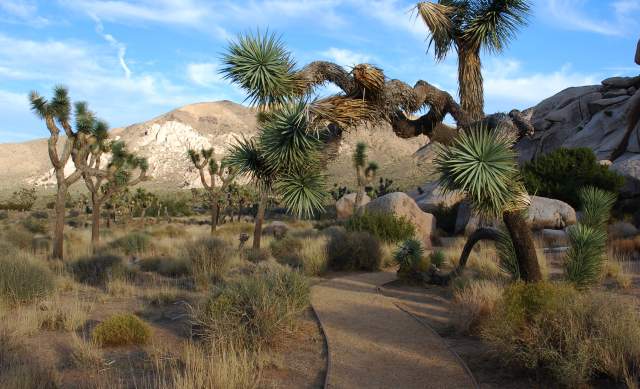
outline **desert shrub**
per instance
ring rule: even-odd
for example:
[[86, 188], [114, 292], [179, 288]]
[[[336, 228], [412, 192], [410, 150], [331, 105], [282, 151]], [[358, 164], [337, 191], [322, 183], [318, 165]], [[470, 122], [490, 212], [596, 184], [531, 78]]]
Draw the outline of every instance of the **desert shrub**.
[[337, 229], [331, 233], [327, 247], [329, 267], [336, 270], [363, 270], [374, 271], [380, 269], [382, 260], [382, 253], [379, 240], [374, 236], [367, 232], [347, 232], [343, 230]]
[[452, 311], [453, 320], [456, 330], [462, 333], [475, 333], [486, 318], [490, 316], [494, 311], [502, 295], [502, 287], [498, 284], [492, 281], [486, 280], [469, 281], [459, 288], [454, 289], [454, 303]]
[[578, 148], [572, 149], [560, 148], [550, 153], [524, 165], [522, 173], [526, 188], [529, 193], [561, 200], [567, 202], [575, 208], [580, 206], [578, 191], [581, 187], [591, 186], [605, 190], [616, 192], [622, 187], [624, 180], [622, 176], [598, 163], [595, 155], [590, 148]]
[[139, 261], [140, 270], [145, 271], [155, 272], [164, 276], [171, 277], [179, 277], [191, 274], [190, 265], [188, 261], [182, 258], [164, 257], [148, 257], [150, 258], [145, 258]]
[[302, 262], [301, 253], [303, 246], [303, 240], [289, 236], [283, 237], [285, 238], [273, 240], [270, 244], [271, 253], [278, 262], [298, 268], [302, 267]]
[[22, 226], [28, 231], [34, 234], [43, 234], [47, 232], [47, 227], [46, 223], [43, 222], [32, 217], [28, 217], [22, 221]]
[[270, 245], [271, 254], [278, 262], [292, 267], [296, 269], [300, 269], [306, 274], [311, 276], [320, 274], [327, 270], [328, 262], [326, 243], [326, 239], [321, 235], [303, 238], [297, 238], [292, 235], [287, 236], [282, 239], [272, 241]]
[[151, 235], [157, 238], [166, 237], [174, 239], [178, 238], [182, 238], [186, 236], [188, 232], [184, 228], [180, 228], [172, 224], [168, 224], [168, 225], [155, 228], [151, 231]]
[[33, 234], [32, 234], [21, 227], [14, 228], [10, 228], [4, 232], [4, 240], [19, 249], [24, 250], [30, 250], [32, 245], [33, 239]]
[[54, 276], [50, 270], [45, 266], [27, 257], [15, 256], [17, 257], [6, 257], [0, 258], [0, 298], [10, 304], [27, 303], [43, 297], [51, 293], [55, 287], [55, 281]]
[[151, 248], [152, 246], [151, 236], [143, 232], [131, 232], [111, 242], [108, 247], [113, 250], [119, 251], [127, 255], [134, 254], [138, 254], [143, 253]]
[[208, 237], [187, 244], [184, 249], [184, 254], [191, 265], [191, 270], [197, 284], [202, 287], [206, 287], [209, 282], [216, 282], [221, 281], [230, 268], [233, 251], [230, 244], [221, 239]]
[[506, 289], [494, 312], [482, 326], [481, 336], [501, 358], [520, 367], [547, 372], [556, 381], [568, 387], [580, 387], [601, 374], [631, 384], [638, 379], [631, 374], [637, 374], [640, 357], [640, 316], [633, 301], [623, 297], [599, 292], [580, 293], [569, 285], [545, 283], [528, 284], [516, 283]]
[[429, 261], [424, 256], [424, 249], [422, 246], [421, 242], [415, 239], [408, 239], [401, 244], [393, 254], [394, 261], [398, 264], [399, 267], [397, 272], [400, 278], [415, 280], [420, 280], [421, 278], [420, 274], [428, 269]]
[[97, 344], [101, 346], [110, 346], [139, 345], [146, 344], [149, 340], [151, 336], [151, 330], [149, 326], [135, 315], [131, 314], [118, 314], [110, 317], [96, 326], [92, 333], [92, 340]]
[[570, 243], [570, 247], [566, 254], [564, 267], [566, 279], [579, 287], [586, 287], [594, 284], [601, 278], [606, 242], [606, 234], [603, 230], [590, 227], [582, 224], [579, 224], [568, 228], [568, 236]]
[[97, 254], [93, 256], [84, 257], [69, 263], [68, 267], [70, 271], [79, 282], [86, 283], [92, 285], [104, 285], [108, 280], [126, 277], [129, 272], [123, 262], [122, 258], [118, 256]]
[[266, 345], [272, 345], [278, 338], [295, 325], [296, 316], [308, 306], [310, 290], [306, 278], [298, 272], [276, 264], [269, 266], [259, 266], [254, 274], [245, 276], [218, 287], [210, 297], [194, 311], [194, 320], [203, 331], [202, 335], [216, 343], [237, 346], [241, 349], [258, 349]]
[[368, 232], [384, 242], [397, 243], [414, 237], [415, 233], [415, 228], [405, 217], [398, 217], [392, 214], [377, 212], [366, 212], [362, 214], [357, 214], [348, 219], [345, 225], [346, 229], [350, 231]]
[[243, 257], [247, 260], [253, 263], [258, 263], [266, 261], [271, 257], [270, 251], [265, 249], [260, 249], [248, 248], [243, 251]]
[[441, 250], [435, 250], [429, 255], [430, 263], [437, 267], [438, 268], [440, 268], [444, 265], [446, 261], [446, 257], [445, 253]]
[[4, 220], [8, 219], [9, 216], [8, 212], [3, 210], [4, 211], [0, 211], [0, 220]]
[[43, 210], [38, 211], [32, 211], [29, 216], [35, 219], [42, 219], [40, 220], [48, 219], [49, 215], [47, 211], [41, 211]]

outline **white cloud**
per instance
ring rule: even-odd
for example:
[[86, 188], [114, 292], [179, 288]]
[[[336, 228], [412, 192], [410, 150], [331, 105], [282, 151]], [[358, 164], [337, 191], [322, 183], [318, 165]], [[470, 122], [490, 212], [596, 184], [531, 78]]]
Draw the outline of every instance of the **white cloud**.
[[38, 9], [33, 1], [21, 0], [2, 0], [0, 3], [0, 11], [12, 16], [12, 22], [16, 22], [16, 18], [22, 23], [35, 27], [43, 27], [49, 24], [49, 20], [41, 16], [37, 15]]
[[597, 16], [591, 16], [587, 14], [587, 0], [543, 0], [541, 5], [543, 6], [542, 11], [544, 13], [561, 28], [590, 32], [605, 35], [625, 35], [632, 31], [637, 30], [640, 13], [640, 0], [620, 0], [614, 1], [609, 4], [611, 11]]
[[207, 87], [208, 86], [219, 85], [225, 82], [223, 78], [219, 73], [219, 68], [217, 64], [211, 63], [191, 63], [187, 65], [187, 75], [190, 80], [194, 83], [198, 85]]
[[126, 45], [125, 45], [117, 40], [110, 34], [104, 33], [104, 27], [101, 21], [98, 17], [94, 15], [92, 17], [96, 23], [96, 32], [107, 41], [110, 45], [118, 50], [118, 59], [120, 66], [124, 72], [127, 79], [131, 78], [131, 71], [125, 60], [126, 50]]
[[335, 48], [332, 47], [325, 51], [320, 53], [320, 55], [331, 60], [341, 66], [346, 67], [352, 67], [355, 65], [368, 62], [373, 58], [366, 54], [355, 52], [347, 49]]
[[[523, 70], [520, 62], [512, 59], [491, 61], [484, 69], [484, 83], [485, 99], [493, 103], [500, 101], [514, 106], [519, 104], [524, 105], [534, 105], [568, 87], [595, 84], [599, 83], [597, 75], [573, 72], [570, 64], [566, 64], [559, 69], [549, 73], [536, 72], [528, 74]], [[500, 107], [505, 110], [510, 107]]]

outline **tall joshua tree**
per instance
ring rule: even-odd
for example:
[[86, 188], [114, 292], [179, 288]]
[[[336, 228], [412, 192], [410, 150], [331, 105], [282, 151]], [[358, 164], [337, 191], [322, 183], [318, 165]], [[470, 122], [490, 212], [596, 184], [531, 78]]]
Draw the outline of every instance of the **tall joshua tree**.
[[364, 197], [366, 189], [366, 186], [373, 182], [378, 166], [375, 162], [368, 162], [368, 157], [366, 153], [366, 144], [362, 142], [357, 143], [355, 151], [353, 155], [353, 162], [356, 173], [356, 179], [357, 189], [354, 207], [355, 211], [359, 213]]
[[[483, 126], [478, 126], [457, 136], [452, 145], [438, 147], [435, 162], [436, 168], [441, 175], [440, 182], [445, 190], [462, 192], [466, 194], [474, 210], [480, 214], [489, 217], [502, 217], [513, 245], [520, 276], [525, 282], [534, 282], [542, 279], [531, 230], [526, 221], [525, 213], [530, 204], [529, 197], [520, 178], [516, 160], [516, 154], [512, 147], [515, 139], [511, 135], [501, 131], [492, 131]], [[471, 235], [463, 250], [459, 267], [454, 273], [459, 273], [464, 266], [467, 258], [474, 244], [481, 239], [497, 240], [498, 234], [492, 230], [480, 229]]]
[[[193, 149], [189, 149], [187, 153], [190, 160], [199, 171], [200, 179], [203, 186], [207, 192], [209, 197], [211, 214], [211, 235], [215, 233], [217, 227], [221, 197], [235, 178], [233, 169], [218, 163], [213, 155], [213, 148], [203, 149], [199, 152]], [[220, 187], [216, 186], [216, 180], [220, 182]], [[209, 178], [205, 177], [208, 173]]]
[[484, 104], [480, 52], [483, 48], [487, 51], [493, 53], [500, 53], [514, 36], [518, 29], [526, 23], [526, 18], [529, 12], [529, 2], [525, 0], [439, 0], [435, 2], [419, 2], [416, 7], [419, 15], [430, 31], [429, 46], [433, 45], [435, 57], [438, 61], [444, 60], [453, 47], [458, 55], [458, 73], [459, 93], [462, 109], [466, 111], [473, 120], [480, 120], [484, 116], [483, 111]]
[[[87, 167], [95, 174], [84, 173], [83, 176], [85, 184], [91, 195], [92, 213], [92, 229], [91, 240], [94, 251], [100, 243], [100, 230], [102, 206], [120, 193], [124, 192], [126, 188], [134, 186], [149, 179], [147, 175], [148, 163], [146, 159], [135, 155], [127, 151], [125, 143], [121, 141], [112, 142], [106, 141], [98, 141], [93, 145], [89, 158], [80, 162], [82, 171], [87, 171]], [[102, 160], [106, 152], [111, 152], [111, 158], [106, 165], [102, 167]]]
[[[69, 187], [80, 179], [83, 174], [96, 174], [91, 168], [87, 167], [84, 171], [79, 168], [82, 164], [82, 159], [86, 159], [90, 145], [96, 140], [92, 131], [96, 130], [94, 123], [87, 119], [88, 110], [85, 103], [76, 103], [74, 108], [75, 118], [75, 130], [71, 124], [72, 116], [71, 102], [66, 88], [61, 86], [55, 86], [51, 102], [34, 91], [29, 96], [32, 110], [37, 116], [44, 120], [50, 135], [48, 141], [48, 154], [54, 170], [57, 184], [57, 190], [55, 204], [55, 221], [53, 235], [53, 242], [52, 259], [63, 259], [65, 207], [65, 202]], [[76, 168], [69, 174], [64, 173], [67, 165], [72, 160]], [[65, 137], [61, 139], [61, 126]], [[62, 148], [59, 147], [59, 142], [63, 142]]]

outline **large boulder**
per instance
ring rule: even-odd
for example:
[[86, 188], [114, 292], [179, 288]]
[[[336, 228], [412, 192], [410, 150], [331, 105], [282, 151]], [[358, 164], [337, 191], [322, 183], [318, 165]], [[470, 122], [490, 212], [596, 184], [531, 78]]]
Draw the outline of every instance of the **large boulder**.
[[271, 235], [277, 238], [281, 238], [285, 236], [288, 232], [289, 228], [287, 224], [281, 221], [273, 221], [263, 228], [263, 234], [267, 235]]
[[417, 238], [420, 239], [426, 248], [431, 248], [431, 239], [436, 230], [436, 219], [432, 214], [424, 212], [420, 209], [414, 200], [406, 194], [402, 192], [395, 192], [377, 198], [366, 205], [366, 211], [379, 212], [392, 214], [399, 217], [403, 217], [409, 221], [415, 227]]
[[440, 207], [449, 208], [457, 204], [464, 199], [464, 193], [457, 191], [444, 191], [442, 187], [436, 182], [430, 182], [420, 187], [420, 189], [408, 192], [409, 196], [413, 198], [417, 204], [424, 212], [433, 213]]
[[613, 163], [610, 168], [620, 174], [624, 176], [624, 185], [620, 192], [621, 196], [627, 198], [635, 197], [640, 195], [640, 156], [636, 156], [631, 158]]
[[[345, 220], [352, 216], [354, 212], [355, 201], [357, 193], [350, 193], [345, 195], [336, 202], [336, 212], [338, 220]], [[365, 194], [362, 201], [362, 206], [368, 204], [371, 200], [369, 196]]]
[[[531, 196], [531, 204], [528, 210], [528, 222], [531, 228], [538, 230], [547, 229], [561, 230], [570, 225], [576, 224], [577, 220], [576, 211], [568, 204], [559, 200], [552, 199], [538, 196]], [[474, 231], [479, 227], [501, 227], [503, 222], [499, 219], [483, 219], [473, 213], [471, 208], [468, 202], [463, 201], [458, 209], [454, 233], [458, 234], [463, 233], [468, 235]]]
[[531, 205], [528, 211], [528, 221], [533, 229], [563, 229], [570, 225], [576, 224], [577, 218], [575, 210], [568, 204], [562, 201], [538, 196], [531, 196]]

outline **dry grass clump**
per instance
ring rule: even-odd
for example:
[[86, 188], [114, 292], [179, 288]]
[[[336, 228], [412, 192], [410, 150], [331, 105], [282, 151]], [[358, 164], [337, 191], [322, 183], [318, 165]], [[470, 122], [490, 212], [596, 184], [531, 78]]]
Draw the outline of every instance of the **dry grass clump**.
[[620, 239], [614, 240], [610, 242], [610, 247], [615, 255], [628, 256], [632, 256], [640, 254], [640, 236], [637, 236], [633, 238]]
[[0, 328], [0, 388], [13, 389], [53, 389], [58, 387], [58, 379], [54, 370], [43, 366], [34, 361], [26, 348], [15, 335], [9, 332], [4, 328]]
[[3, 240], [13, 246], [21, 250], [31, 250], [33, 241], [33, 234], [26, 230], [22, 227], [16, 226], [12, 226], [4, 231], [2, 239]]
[[98, 254], [93, 256], [80, 258], [77, 260], [69, 263], [68, 268], [78, 281], [84, 283], [91, 285], [104, 285], [109, 280], [123, 278], [129, 274], [129, 270], [125, 266], [121, 257], [107, 254]]
[[184, 255], [191, 265], [191, 271], [197, 285], [201, 288], [206, 289], [210, 282], [218, 282], [222, 280], [230, 268], [232, 263], [233, 251], [229, 243], [219, 238], [203, 238], [194, 242], [188, 243], [184, 248]]
[[296, 316], [309, 305], [310, 288], [306, 278], [298, 272], [276, 264], [260, 264], [253, 274], [243, 276], [229, 283], [219, 286], [207, 300], [194, 310], [193, 318], [205, 338], [218, 345], [230, 345], [238, 349], [257, 350], [276, 341], [278, 337], [294, 326]]
[[292, 236], [287, 236], [282, 239], [272, 241], [270, 245], [270, 250], [272, 255], [279, 263], [288, 265], [296, 269], [302, 270], [306, 275], [313, 276], [322, 274], [327, 270], [328, 266], [327, 238], [321, 234], [314, 237], [296, 238]]
[[640, 357], [640, 316], [633, 301], [616, 295], [595, 291], [579, 292], [568, 284], [542, 283], [530, 284], [516, 283], [507, 288], [495, 311], [482, 326], [481, 336], [502, 359], [520, 367], [548, 372], [554, 380], [568, 387], [576, 387], [584, 385], [597, 376], [604, 375], [623, 382], [632, 387], [637, 380]]
[[457, 331], [463, 333], [476, 333], [481, 323], [493, 313], [498, 303], [502, 296], [503, 287], [499, 284], [495, 282], [487, 280], [470, 281], [465, 287], [454, 289], [453, 321]]
[[127, 234], [113, 241], [108, 244], [108, 249], [128, 255], [136, 254], [139, 255], [148, 251], [153, 248], [153, 243], [150, 235], [144, 232], [135, 231]]
[[0, 300], [10, 304], [28, 303], [48, 295], [55, 289], [55, 279], [53, 274], [46, 266], [27, 255], [23, 255], [13, 256], [0, 258]]
[[95, 370], [104, 366], [105, 362], [102, 352], [97, 344], [91, 340], [82, 338], [75, 333], [71, 333], [71, 340], [69, 356], [72, 363], [76, 368], [82, 368]]
[[382, 252], [380, 242], [372, 235], [366, 232], [347, 232], [343, 229], [336, 228], [331, 230], [327, 247], [329, 267], [336, 270], [362, 270], [375, 271], [381, 269], [382, 259]]
[[172, 224], [166, 224], [168, 225], [158, 226], [151, 229], [150, 234], [152, 236], [155, 238], [164, 238], [179, 239], [184, 238], [188, 235], [186, 229], [176, 226]]
[[101, 346], [110, 346], [139, 345], [146, 344], [151, 336], [151, 330], [149, 326], [135, 315], [131, 314], [119, 314], [111, 317], [97, 325], [92, 334], [92, 340], [97, 344]]
[[169, 277], [179, 277], [189, 275], [191, 272], [190, 262], [184, 258], [176, 258], [164, 256], [155, 256], [153, 257], [145, 258], [139, 261], [140, 270], [155, 272], [161, 275]]
[[158, 306], [164, 306], [172, 304], [180, 300], [187, 300], [188, 297], [185, 292], [175, 287], [171, 287], [164, 284], [163, 286], [151, 288], [144, 289], [142, 296], [145, 302], [151, 305]]
[[72, 301], [63, 301], [57, 297], [44, 301], [37, 306], [37, 313], [38, 327], [45, 330], [73, 332], [82, 327], [88, 319], [88, 315], [92, 308], [92, 304], [82, 303], [77, 295]]

